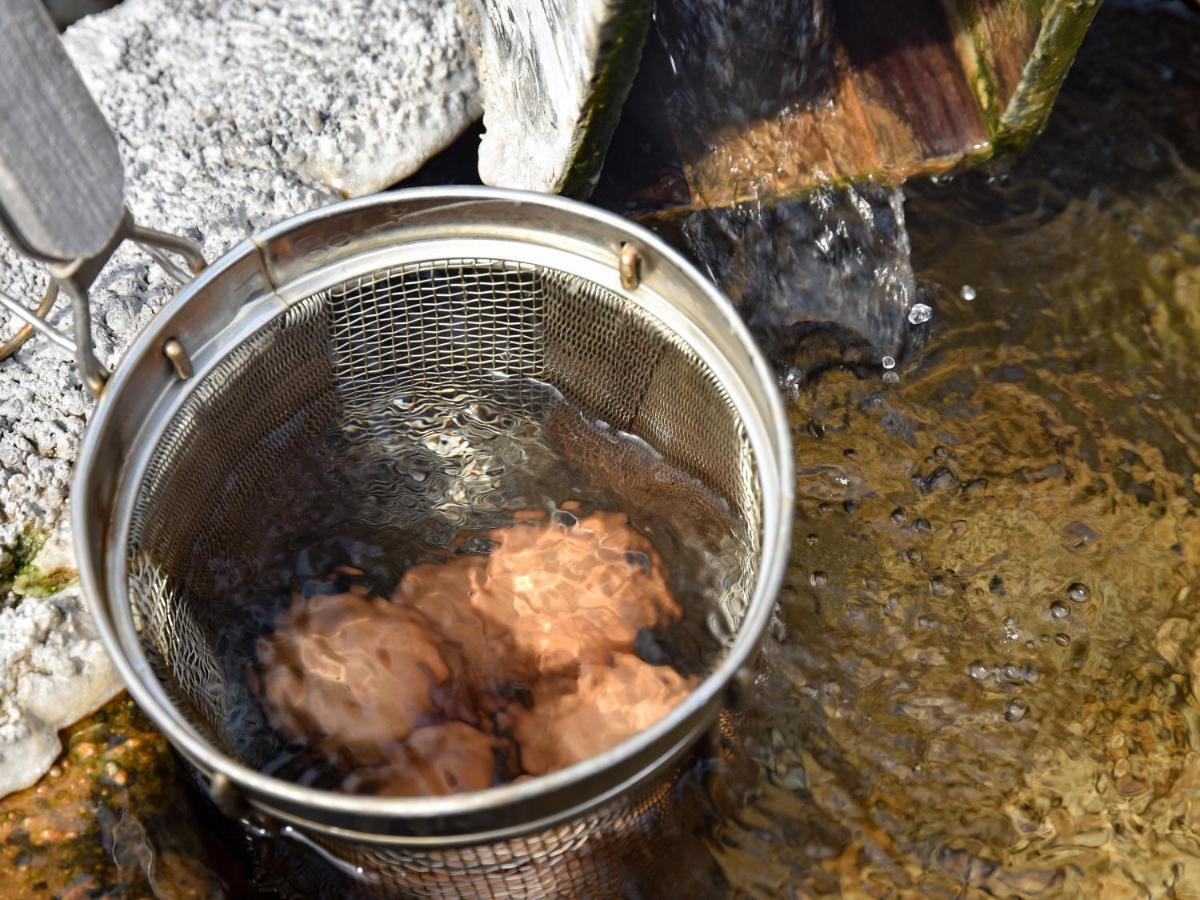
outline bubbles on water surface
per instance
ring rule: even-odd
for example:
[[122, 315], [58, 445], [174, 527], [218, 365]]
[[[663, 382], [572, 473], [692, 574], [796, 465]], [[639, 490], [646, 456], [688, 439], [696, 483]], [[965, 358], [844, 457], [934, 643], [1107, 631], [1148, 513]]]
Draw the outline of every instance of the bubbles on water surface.
[[1005, 709], [1005, 717], [1007, 721], [1015, 723], [1024, 719], [1028, 712], [1028, 705], [1019, 699], [1014, 698], [1007, 703]]
[[923, 324], [931, 320], [933, 313], [932, 307], [924, 303], [915, 303], [910, 308], [907, 314], [907, 321], [912, 325], [918, 325]]

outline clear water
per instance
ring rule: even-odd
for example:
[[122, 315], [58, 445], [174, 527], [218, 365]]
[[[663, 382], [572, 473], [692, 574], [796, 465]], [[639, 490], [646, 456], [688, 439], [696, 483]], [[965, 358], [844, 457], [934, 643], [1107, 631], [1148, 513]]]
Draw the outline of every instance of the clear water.
[[1088, 37], [1046, 132], [1026, 154], [959, 177], [906, 185], [906, 216], [916, 277], [934, 314], [925, 351], [898, 361], [896, 381], [833, 370], [793, 387], [790, 404], [798, 467], [795, 540], [777, 628], [764, 650], [762, 682], [751, 698], [722, 788], [708, 791], [718, 809], [685, 844], [704, 865], [689, 896], [1194, 896], [1200, 893], [1200, 687], [1200, 253], [1200, 20], [1177, 4], [1145, 12], [1105, 7]]
[[[346, 775], [300, 741], [291, 741], [271, 728], [255, 688], [257, 646], [297, 594], [308, 598], [364, 585], [373, 596], [389, 597], [408, 568], [455, 554], [486, 555], [491, 549], [479, 534], [512, 525], [518, 515], [536, 511], [566, 522], [599, 511], [627, 512], [634, 527], [651, 540], [667, 564], [670, 592], [685, 612], [681, 620], [639, 635], [635, 649], [644, 660], [689, 675], [703, 673], [719, 655], [721, 643], [710, 627], [710, 612], [725, 585], [737, 582], [747, 553], [727, 503], [672, 466], [644, 442], [587, 419], [550, 385], [528, 379], [497, 378], [493, 391], [471, 396], [439, 391], [385, 397], [369, 409], [358, 410], [283, 459], [245, 507], [245, 521], [220, 520], [222, 532], [237, 539], [201, 540], [207, 558], [194, 573], [188, 594], [221, 611], [211, 618], [217, 661], [226, 683], [225, 714], [215, 725], [228, 750], [259, 770], [303, 784], [336, 789]], [[637, 487], [654, 482], [663, 503]]]

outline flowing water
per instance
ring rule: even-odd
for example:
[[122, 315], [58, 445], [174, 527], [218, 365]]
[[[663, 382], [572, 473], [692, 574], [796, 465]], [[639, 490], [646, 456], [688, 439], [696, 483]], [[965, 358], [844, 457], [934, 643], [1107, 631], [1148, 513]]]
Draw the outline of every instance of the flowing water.
[[798, 474], [794, 546], [775, 628], [739, 734], [749, 770], [730, 770], [727, 799], [696, 838], [711, 865], [693, 893], [712, 896], [1197, 896], [1200, 881], [1200, 219], [1200, 20], [1177, 3], [1146, 12], [1107, 8], [1086, 40], [1045, 135], [1024, 156], [957, 177], [905, 187], [915, 275], [935, 315], [926, 349], [895, 368], [896, 380], [829, 370], [790, 392]]

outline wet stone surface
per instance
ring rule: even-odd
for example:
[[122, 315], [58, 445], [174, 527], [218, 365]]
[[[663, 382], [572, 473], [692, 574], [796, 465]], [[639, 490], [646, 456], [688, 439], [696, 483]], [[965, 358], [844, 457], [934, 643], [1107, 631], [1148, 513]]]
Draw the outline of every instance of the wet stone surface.
[[64, 733], [65, 751], [38, 785], [0, 800], [0, 870], [5, 898], [123, 898], [146, 897], [203, 898], [225, 895], [227, 888], [207, 866], [212, 857], [203, 847], [190, 796], [185, 792], [178, 767], [165, 739], [150, 724], [127, 696], [123, 695]]

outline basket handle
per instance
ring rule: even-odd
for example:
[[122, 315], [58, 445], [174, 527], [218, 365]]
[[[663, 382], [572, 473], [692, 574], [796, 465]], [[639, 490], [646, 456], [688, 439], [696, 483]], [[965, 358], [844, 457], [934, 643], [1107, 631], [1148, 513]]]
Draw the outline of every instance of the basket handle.
[[[0, 293], [0, 305], [26, 324], [11, 340], [0, 343], [0, 361], [8, 357], [37, 330], [75, 354], [82, 379], [92, 394], [99, 396], [109, 374], [95, 357], [87, 291], [117, 247], [127, 239], [139, 244], [173, 277], [184, 282], [190, 277], [164, 255], [168, 252], [181, 255], [194, 275], [206, 264], [198, 247], [191, 241], [138, 226], [124, 205], [124, 171], [114, 135], [70, 59], [41, 0], [0, 0], [0, 87], [6, 99], [0, 106], [0, 228], [22, 254], [47, 265], [53, 279], [43, 299], [33, 310]], [[73, 300], [74, 340], [52, 329], [45, 321], [61, 290]]]

